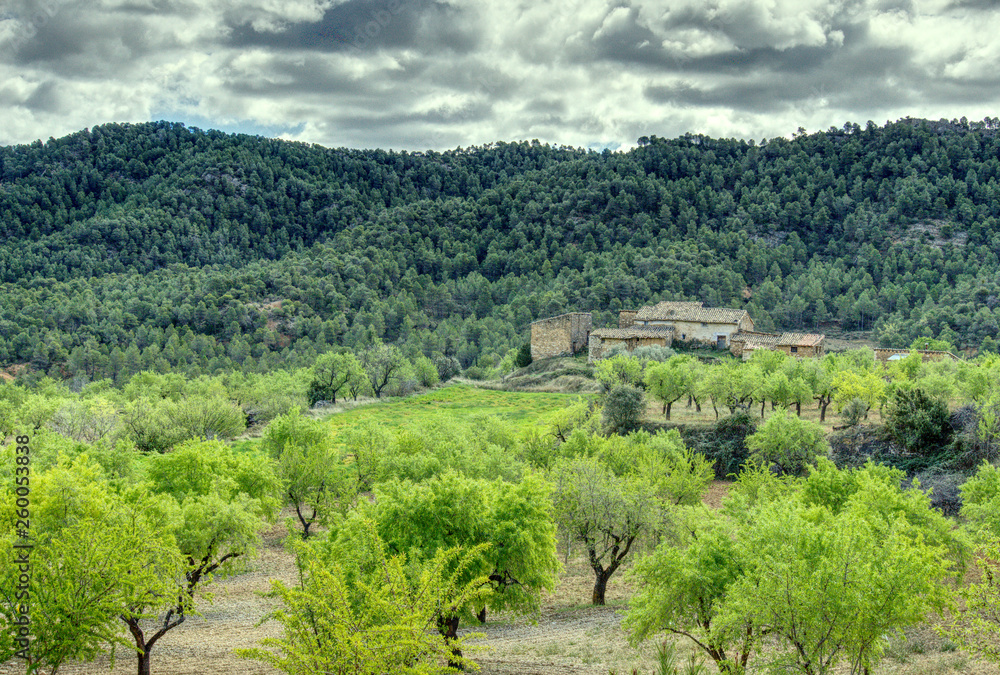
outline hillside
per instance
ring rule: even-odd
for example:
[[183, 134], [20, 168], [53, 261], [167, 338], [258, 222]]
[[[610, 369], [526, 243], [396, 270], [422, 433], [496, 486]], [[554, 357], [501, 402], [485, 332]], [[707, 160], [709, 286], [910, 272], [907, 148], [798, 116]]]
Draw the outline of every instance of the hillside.
[[595, 325], [611, 323], [617, 310], [663, 299], [697, 299], [716, 306], [746, 306], [759, 329], [872, 331], [873, 339], [888, 346], [906, 345], [921, 334], [993, 350], [1000, 325], [1000, 183], [996, 123], [931, 122], [907, 119], [881, 127], [846, 124], [842, 129], [758, 143], [690, 135], [675, 139], [643, 137], [630, 153], [602, 153], [523, 142], [426, 153], [335, 149], [190, 128], [174, 123], [106, 125], [47, 142], [0, 149], [0, 369], [21, 363], [62, 378], [126, 378], [141, 369], [176, 370], [190, 375], [231, 369], [260, 370], [311, 363], [317, 354], [337, 345], [355, 349], [375, 336], [464, 369], [524, 343], [531, 320], [569, 310], [595, 311]]

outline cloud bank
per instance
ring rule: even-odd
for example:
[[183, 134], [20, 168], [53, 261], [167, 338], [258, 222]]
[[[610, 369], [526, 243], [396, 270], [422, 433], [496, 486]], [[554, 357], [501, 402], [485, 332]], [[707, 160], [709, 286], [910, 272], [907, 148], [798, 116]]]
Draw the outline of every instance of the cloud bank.
[[622, 148], [644, 135], [674, 136], [690, 132], [726, 137], [757, 138], [788, 134], [801, 126], [811, 130], [909, 116], [938, 118], [995, 116], [999, 104], [1000, 8], [995, 0], [670, 0], [567, 0], [557, 3], [473, 0], [14, 0], [0, 10], [0, 144], [24, 143], [111, 121], [169, 120], [336, 146], [408, 149], [443, 149], [502, 140], [533, 139], [576, 146]]

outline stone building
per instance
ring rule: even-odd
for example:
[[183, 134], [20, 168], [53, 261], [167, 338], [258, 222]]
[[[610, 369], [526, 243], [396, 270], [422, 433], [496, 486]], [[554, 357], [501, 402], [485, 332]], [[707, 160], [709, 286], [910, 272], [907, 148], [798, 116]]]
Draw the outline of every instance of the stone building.
[[531, 325], [531, 355], [534, 360], [559, 356], [575, 355], [587, 349], [592, 327], [592, 317], [590, 313], [574, 312], [535, 321]]
[[756, 349], [767, 349], [782, 352], [789, 356], [800, 357], [821, 357], [824, 352], [824, 342], [825, 336], [820, 334], [808, 334], [787, 332], [778, 334], [757, 332], [740, 332], [731, 337], [731, 353], [745, 359], [749, 358]]
[[671, 346], [675, 340], [729, 350], [735, 355], [747, 357], [756, 349], [764, 348], [781, 351], [791, 356], [806, 357], [822, 357], [825, 335], [797, 333], [760, 333], [754, 331], [754, 323], [746, 310], [726, 308], [705, 308], [701, 302], [661, 302], [655, 305], [619, 312], [618, 328], [592, 329], [591, 313], [569, 313], [536, 321], [531, 324], [531, 341], [532, 359], [578, 354], [586, 348], [589, 362], [601, 359], [613, 348], [621, 347], [630, 352], [641, 346]]
[[722, 349], [728, 348], [732, 336], [738, 332], [754, 331], [753, 321], [746, 310], [723, 308], [705, 308], [701, 302], [661, 302], [654, 306], [644, 307], [637, 311], [633, 323], [634, 327], [651, 328], [669, 326], [673, 328], [673, 339], [713, 346]]
[[610, 351], [616, 347], [622, 347], [630, 352], [639, 347], [648, 346], [656, 346], [667, 347], [671, 346], [673, 339], [673, 328], [669, 326], [650, 328], [631, 326], [624, 328], [601, 328], [592, 331], [589, 338], [588, 361], [593, 362], [602, 358]]

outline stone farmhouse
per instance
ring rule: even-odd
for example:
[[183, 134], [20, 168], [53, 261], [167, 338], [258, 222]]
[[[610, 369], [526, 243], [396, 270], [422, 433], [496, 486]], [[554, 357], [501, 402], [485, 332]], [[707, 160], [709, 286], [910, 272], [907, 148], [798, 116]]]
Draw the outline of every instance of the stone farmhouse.
[[753, 320], [744, 309], [707, 308], [700, 302], [661, 302], [636, 310], [621, 310], [617, 328], [592, 328], [591, 313], [569, 313], [536, 321], [531, 324], [531, 347], [533, 359], [579, 354], [586, 347], [589, 363], [598, 360], [618, 346], [630, 352], [641, 346], [671, 346], [674, 340], [729, 350], [735, 355], [747, 358], [757, 348], [780, 350], [792, 356], [815, 357], [822, 355], [824, 335], [789, 333], [775, 334], [754, 332]]
[[753, 332], [745, 332], [733, 336], [731, 350], [734, 355], [749, 359], [755, 349], [769, 349], [782, 352], [789, 356], [802, 357], [819, 357], [823, 355], [824, 335], [785, 332], [780, 334]]

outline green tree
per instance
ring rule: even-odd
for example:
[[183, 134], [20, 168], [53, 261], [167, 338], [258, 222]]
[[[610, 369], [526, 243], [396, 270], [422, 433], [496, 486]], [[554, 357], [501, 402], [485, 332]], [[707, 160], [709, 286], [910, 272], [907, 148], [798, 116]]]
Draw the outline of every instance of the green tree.
[[714, 659], [722, 673], [743, 674], [764, 635], [775, 643], [768, 653], [772, 668], [816, 675], [829, 673], [844, 661], [853, 673], [870, 672], [883, 655], [886, 634], [915, 624], [945, 605], [949, 592], [944, 582], [952, 566], [953, 552], [962, 548], [945, 518], [931, 508], [927, 496], [918, 489], [901, 490], [901, 473], [883, 466], [868, 466], [855, 472], [842, 472], [827, 461], [805, 481], [781, 479], [760, 468], [744, 470], [720, 513], [695, 512], [679, 522], [680, 535], [663, 541], [653, 554], [636, 565], [638, 588], [626, 623], [635, 641], [664, 630], [687, 637]]
[[643, 380], [643, 363], [624, 351], [610, 357], [598, 361], [595, 367], [594, 376], [602, 386], [604, 392], [608, 392], [617, 386], [623, 385], [637, 387], [641, 385]]
[[628, 385], [617, 385], [609, 392], [605, 398], [603, 410], [603, 419], [605, 427], [612, 433], [627, 433], [639, 428], [645, 409], [645, 398], [641, 389]]
[[[137, 603], [146, 603], [151, 607], [163, 607], [173, 592], [174, 576], [181, 573], [182, 562], [169, 527], [169, 504], [137, 491], [123, 499], [104, 480], [100, 468], [84, 454], [72, 462], [67, 461], [31, 477], [32, 501], [29, 597], [18, 598], [20, 566], [8, 564], [0, 568], [0, 662], [7, 660], [23, 647], [29, 647], [28, 672], [39, 672], [45, 667], [53, 674], [69, 659], [91, 661], [99, 654], [119, 647], [132, 648], [120, 629], [119, 616]], [[0, 520], [9, 525], [0, 535], [0, 549], [8, 561], [17, 559], [15, 544], [23, 543], [12, 526], [23, 515], [14, 503], [14, 489], [0, 491]], [[15, 623], [25, 600], [30, 611], [31, 644], [20, 640]]]
[[169, 495], [177, 504], [179, 513], [174, 532], [177, 549], [187, 562], [165, 612], [158, 617], [152, 628], [143, 620], [163, 604], [163, 598], [145, 598], [130, 607], [121, 616], [134, 640], [139, 675], [149, 675], [151, 650], [161, 638], [184, 621], [195, 608], [195, 592], [211, 582], [215, 575], [233, 573], [239, 560], [255, 553], [260, 542], [260, 532], [276, 514], [280, 484], [270, 464], [264, 457], [246, 453], [238, 455], [218, 440], [184, 443], [168, 454], [151, 456], [146, 470], [152, 489], [156, 494]]
[[900, 389], [894, 392], [887, 408], [885, 428], [888, 433], [905, 451], [917, 453], [924, 456], [934, 456], [941, 452], [951, 440], [952, 432], [947, 404], [942, 400], [929, 397], [922, 389]]
[[334, 449], [329, 430], [319, 421], [303, 417], [296, 407], [289, 414], [275, 419], [266, 427], [260, 448], [267, 452], [276, 463], [277, 472], [287, 502], [293, 506], [302, 529], [303, 538], [309, 538], [311, 525], [326, 519], [331, 509], [338, 506], [345, 511], [355, 494], [357, 486], [339, 452]]
[[262, 648], [238, 650], [238, 655], [262, 661], [289, 675], [311, 675], [318, 672], [333, 673], [432, 675], [475, 665], [459, 655], [466, 636], [448, 641], [436, 628], [441, 616], [457, 612], [462, 606], [479, 604], [487, 587], [487, 578], [468, 575], [483, 547], [440, 549], [424, 561], [415, 579], [410, 571], [405, 554], [389, 555], [372, 522], [360, 529], [353, 554], [331, 563], [314, 549], [300, 543], [295, 547], [300, 575], [300, 586], [291, 588], [279, 581], [272, 581], [272, 593], [282, 601], [283, 607], [271, 614], [283, 627], [283, 637], [262, 639]]
[[741, 675], [760, 640], [768, 633], [767, 627], [754, 623], [753, 617], [749, 617], [740, 625], [731, 619], [727, 623], [722, 620], [733, 584], [743, 575], [744, 567], [736, 526], [719, 513], [700, 506], [684, 511], [678, 522], [676, 545], [660, 544], [652, 554], [639, 559], [629, 577], [639, 585], [632, 599], [624, 625], [632, 643], [636, 644], [662, 631], [687, 638], [708, 655], [723, 675]]
[[314, 405], [321, 400], [328, 400], [335, 404], [337, 395], [351, 384], [365, 377], [365, 371], [361, 363], [353, 353], [346, 352], [342, 353], [327, 353], [318, 357], [312, 369], [313, 378], [309, 386], [308, 398], [310, 405]]
[[397, 347], [378, 342], [366, 349], [362, 354], [360, 361], [366, 373], [371, 390], [377, 398], [380, 398], [383, 391], [388, 385], [398, 379], [405, 365], [405, 359]]
[[552, 473], [556, 487], [554, 500], [556, 519], [572, 538], [582, 543], [587, 551], [588, 561], [595, 575], [592, 601], [594, 605], [604, 605], [608, 581], [630, 554], [639, 537], [652, 531], [660, 522], [661, 514], [654, 486], [640, 476], [617, 476], [599, 459], [592, 457], [579, 457], [560, 461], [555, 466]]
[[791, 475], [805, 475], [807, 466], [815, 464], [818, 458], [828, 456], [830, 448], [821, 426], [817, 423], [789, 415], [787, 409], [779, 408], [763, 423], [759, 426], [756, 432], [746, 438], [746, 445], [754, 459], [764, 466], [776, 466], [781, 473]]
[[670, 420], [672, 404], [688, 393], [691, 384], [692, 374], [690, 366], [690, 357], [677, 355], [662, 363], [651, 363], [646, 371], [645, 378], [646, 387], [652, 396], [663, 403], [663, 410], [666, 420]]
[[[482, 547], [459, 580], [462, 585], [478, 577], [486, 577], [488, 592], [480, 596], [481, 605], [466, 604], [440, 616], [440, 628], [448, 640], [454, 642], [461, 619], [476, 616], [485, 621], [485, 609], [531, 612], [538, 609], [541, 591], [553, 589], [559, 564], [555, 554], [555, 525], [552, 518], [549, 484], [531, 475], [515, 485], [501, 480], [491, 481], [467, 478], [452, 470], [422, 482], [390, 481], [375, 486], [376, 500], [369, 512], [382, 539], [391, 550], [406, 553], [411, 565], [423, 565], [441, 551], [455, 546]], [[344, 527], [337, 535], [337, 550], [347, 550], [357, 535], [356, 528]]]

